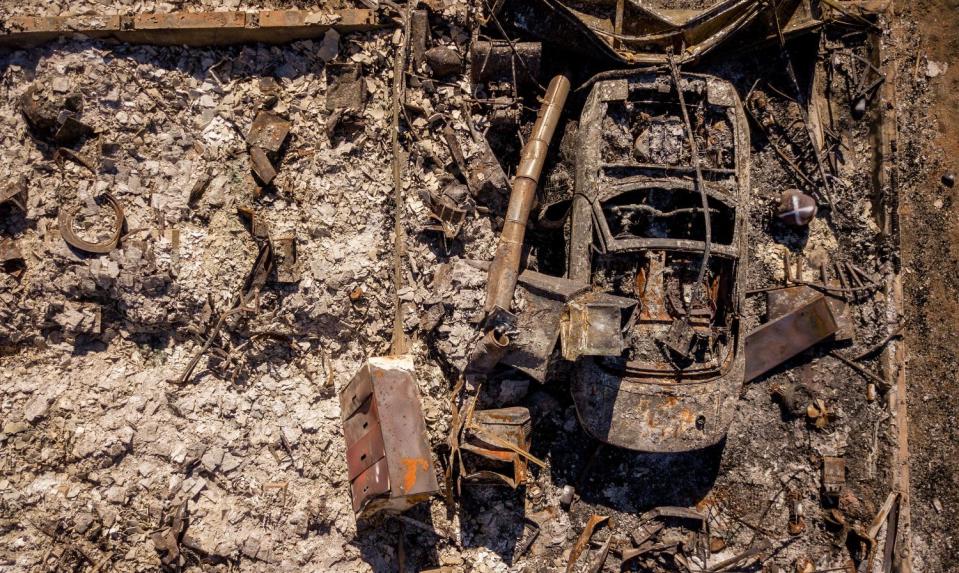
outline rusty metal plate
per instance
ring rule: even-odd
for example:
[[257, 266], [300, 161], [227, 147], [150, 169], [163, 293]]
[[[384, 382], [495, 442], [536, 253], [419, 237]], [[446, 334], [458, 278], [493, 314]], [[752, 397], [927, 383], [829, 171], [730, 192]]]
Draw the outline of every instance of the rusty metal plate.
[[[492, 82], [511, 82], [515, 79], [520, 88], [529, 87], [533, 78], [539, 77], [542, 54], [542, 42], [516, 42], [512, 44], [499, 40], [492, 41], [484, 40], [473, 41], [471, 49], [471, 82], [474, 84]], [[526, 73], [519, 74], [515, 72], [518, 65], [526, 68]], [[522, 58], [523, 64], [517, 64], [517, 56]]]
[[[812, 300], [821, 293], [808, 286], [801, 285], [787, 288], [772, 290], [767, 293], [767, 315], [769, 320], [773, 320]], [[852, 341], [855, 336], [855, 326], [852, 320], [849, 306], [840, 298], [824, 294], [839, 328], [835, 336], [836, 341]]]
[[496, 446], [496, 441], [504, 441], [528, 450], [530, 443], [531, 419], [529, 410], [524, 407], [509, 407], [505, 408], [474, 411], [469, 428], [482, 441], [484, 435], [492, 434], [497, 438], [489, 444]]
[[747, 383], [803, 351], [835, 334], [839, 328], [825, 299], [821, 294], [811, 301], [782, 316], [759, 327], [747, 336], [745, 344], [746, 370], [745, 379]]
[[371, 420], [368, 426], [368, 431], [354, 443], [348, 444], [347, 457], [348, 476], [351, 481], [385, 456], [385, 446], [383, 440], [383, 436], [379, 422], [375, 420]]
[[341, 415], [344, 420], [348, 419], [357, 410], [362, 406], [373, 393], [372, 386], [372, 379], [369, 374], [369, 366], [366, 364], [347, 386], [340, 392], [340, 401]]
[[567, 302], [577, 296], [589, 290], [589, 283], [575, 281], [562, 277], [556, 277], [530, 270], [525, 270], [519, 275], [518, 282], [532, 292], [550, 299], [563, 302]]
[[[529, 409], [522, 407], [510, 407], [497, 409], [474, 411], [467, 430], [466, 441], [460, 446], [464, 454], [462, 458], [465, 468], [465, 479], [474, 482], [486, 483], [501, 481], [514, 488], [524, 481], [527, 467], [526, 458], [517, 452], [528, 452], [530, 448], [531, 419]], [[508, 475], [506, 467], [512, 466], [512, 475]]]
[[827, 456], [823, 456], [822, 477], [822, 488], [824, 492], [831, 495], [835, 495], [839, 493], [845, 483], [845, 461], [842, 457]]
[[211, 28], [243, 28], [246, 24], [247, 13], [243, 12], [176, 12], [172, 13], [157, 13], [137, 14], [134, 18], [136, 29], [165, 29], [169, 28], [184, 29], [198, 28], [202, 29]]
[[622, 311], [620, 306], [601, 302], [577, 302], [568, 303], [561, 325], [560, 338], [564, 359], [574, 361], [580, 356], [620, 356], [625, 348], [622, 333]]
[[351, 482], [351, 490], [353, 502], [353, 511], [358, 514], [374, 498], [389, 494], [390, 490], [389, 472], [386, 458], [382, 458]]
[[[564, 307], [563, 303], [544, 296], [540, 296], [520, 285], [517, 289], [518, 295], [525, 303], [524, 311], [517, 316], [516, 333], [513, 337], [508, 352], [500, 362], [524, 372], [541, 383], [545, 381], [550, 358], [559, 336], [560, 322]], [[522, 277], [531, 271], [526, 271], [519, 277], [522, 283]]]
[[777, 319], [787, 314], [791, 311], [814, 300], [818, 296], [822, 296], [821, 293], [807, 286], [796, 286], [792, 287], [772, 290], [766, 294], [767, 304], [767, 319], [770, 321]]
[[344, 432], [344, 436], [347, 446], [354, 444], [368, 432], [371, 424], [375, 424], [379, 428], [379, 415], [377, 410], [375, 401], [370, 397], [346, 420], [343, 422]]
[[260, 111], [257, 115], [246, 138], [246, 142], [251, 146], [260, 148], [269, 152], [276, 153], [282, 146], [291, 128], [291, 122], [272, 112], [266, 111]]
[[373, 383], [374, 398], [379, 412], [388, 412], [388, 416], [380, 418], [390, 475], [391, 497], [438, 492], [438, 486], [426, 434], [426, 427], [417, 387], [413, 375], [414, 368], [412, 356], [372, 357], [368, 362], [368, 367]]

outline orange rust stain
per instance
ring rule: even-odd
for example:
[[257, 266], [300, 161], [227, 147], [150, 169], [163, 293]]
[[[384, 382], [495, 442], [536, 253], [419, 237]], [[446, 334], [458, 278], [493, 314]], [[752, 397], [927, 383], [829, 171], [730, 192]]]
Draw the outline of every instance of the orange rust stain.
[[654, 411], [651, 409], [647, 411], [647, 425], [651, 428], [656, 428], [657, 426]]
[[495, 458], [506, 461], [512, 460], [515, 455], [515, 453], [511, 451], [487, 450], [486, 453], [487, 457]]
[[703, 512], [714, 506], [718, 505], [718, 500], [714, 498], [712, 491], [707, 496], [695, 505], [695, 508], [700, 511]]
[[418, 470], [420, 467], [426, 472], [429, 468], [429, 463], [422, 458], [402, 458], [401, 461], [405, 469], [404, 471], [403, 490], [404, 493], [411, 491], [415, 485], [417, 480]]
[[688, 409], [684, 408], [680, 413], [680, 419], [687, 424], [692, 424], [695, 419], [693, 412]]
[[665, 405], [667, 407], [671, 407], [678, 403], [678, 399], [673, 396], [669, 396], [664, 399]]

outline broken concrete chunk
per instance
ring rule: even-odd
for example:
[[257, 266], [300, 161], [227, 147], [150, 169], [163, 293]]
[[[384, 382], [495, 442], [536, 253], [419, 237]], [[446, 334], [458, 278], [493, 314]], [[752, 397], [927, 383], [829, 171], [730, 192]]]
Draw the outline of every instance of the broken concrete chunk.
[[95, 516], [89, 512], [82, 512], [74, 518], [74, 524], [73, 529], [75, 533], [82, 535], [88, 531], [95, 521]]
[[206, 451], [201, 458], [201, 463], [206, 470], [213, 472], [220, 466], [223, 461], [225, 454], [224, 450], [218, 446], [213, 446]]
[[62, 311], [53, 317], [53, 321], [57, 324], [69, 335], [94, 335], [102, 333], [101, 320], [101, 307], [98, 303], [75, 302], [65, 302]]
[[181, 442], [173, 445], [169, 455], [171, 461], [177, 464], [181, 464], [185, 461], [188, 450], [187, 445]]
[[230, 472], [236, 469], [240, 466], [242, 462], [242, 458], [237, 457], [228, 452], [225, 452], [222, 459], [220, 466], [221, 471], [225, 472]]
[[325, 62], [328, 62], [334, 59], [339, 53], [339, 47], [340, 33], [333, 29], [329, 29], [324, 35], [317, 56]]
[[44, 395], [36, 395], [27, 404], [24, 410], [24, 419], [31, 424], [46, 416], [50, 406], [53, 401], [51, 397]]
[[24, 431], [30, 428], [30, 425], [23, 421], [15, 421], [13, 422], [5, 422], [2, 429], [4, 435], [14, 435]]

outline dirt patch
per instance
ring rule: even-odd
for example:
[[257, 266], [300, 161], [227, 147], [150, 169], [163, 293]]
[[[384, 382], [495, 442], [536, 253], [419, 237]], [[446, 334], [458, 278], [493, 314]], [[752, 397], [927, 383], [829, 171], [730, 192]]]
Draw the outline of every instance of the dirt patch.
[[955, 417], [959, 407], [955, 384], [959, 360], [955, 337], [959, 316], [959, 278], [954, 271], [959, 265], [959, 189], [942, 185], [941, 175], [959, 168], [959, 3], [953, 1], [923, 1], [908, 6], [922, 40], [915, 61], [901, 69], [903, 76], [899, 89], [917, 95], [928, 85], [928, 93], [919, 96], [928, 106], [904, 106], [907, 115], [901, 117], [900, 132], [905, 139], [907, 159], [920, 161], [925, 167], [916, 177], [904, 182], [902, 220], [903, 227], [904, 285], [907, 302], [909, 361], [909, 411], [912, 482], [912, 520], [918, 571], [950, 571], [959, 556], [954, 525], [959, 522], [959, 429]]

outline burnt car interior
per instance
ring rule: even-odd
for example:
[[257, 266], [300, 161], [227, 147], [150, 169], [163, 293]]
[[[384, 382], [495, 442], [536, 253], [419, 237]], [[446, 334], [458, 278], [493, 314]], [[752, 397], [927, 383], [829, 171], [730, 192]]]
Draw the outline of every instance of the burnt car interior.
[[[736, 279], [741, 240], [737, 212], [741, 181], [737, 178], [736, 121], [732, 105], [717, 105], [723, 91], [719, 84], [704, 78], [684, 78], [682, 103], [674, 84], [662, 75], [645, 77], [631, 85], [624, 97], [605, 101], [600, 123], [602, 136], [598, 155], [600, 176], [586, 185], [586, 194], [592, 197], [593, 223], [598, 244], [591, 257], [590, 283], [605, 292], [638, 301], [635, 313], [624, 320], [625, 351], [621, 357], [605, 357], [600, 361], [609, 366], [619, 363], [641, 377], [643, 372], [654, 378], [672, 370], [676, 378], [715, 375], [735, 353]], [[698, 153], [698, 162], [694, 160], [688, 133], [692, 131]], [[690, 120], [688, 129], [683, 118], [684, 106]], [[704, 194], [709, 213], [703, 213]]]
[[[634, 316], [629, 319], [624, 337], [627, 349], [624, 358], [637, 373], [647, 370], [661, 377], [664, 370], [679, 369], [688, 370], [685, 374], [703, 374], [721, 367], [728, 355], [731, 329], [734, 316], [731, 293], [735, 276], [735, 259], [711, 257], [701, 288], [694, 289], [702, 256], [663, 250], [649, 250], [632, 257], [597, 256], [595, 285], [609, 293], [639, 301]], [[677, 319], [688, 322], [696, 336], [693, 349], [684, 362], [660, 342], [669, 333], [672, 323]]]

